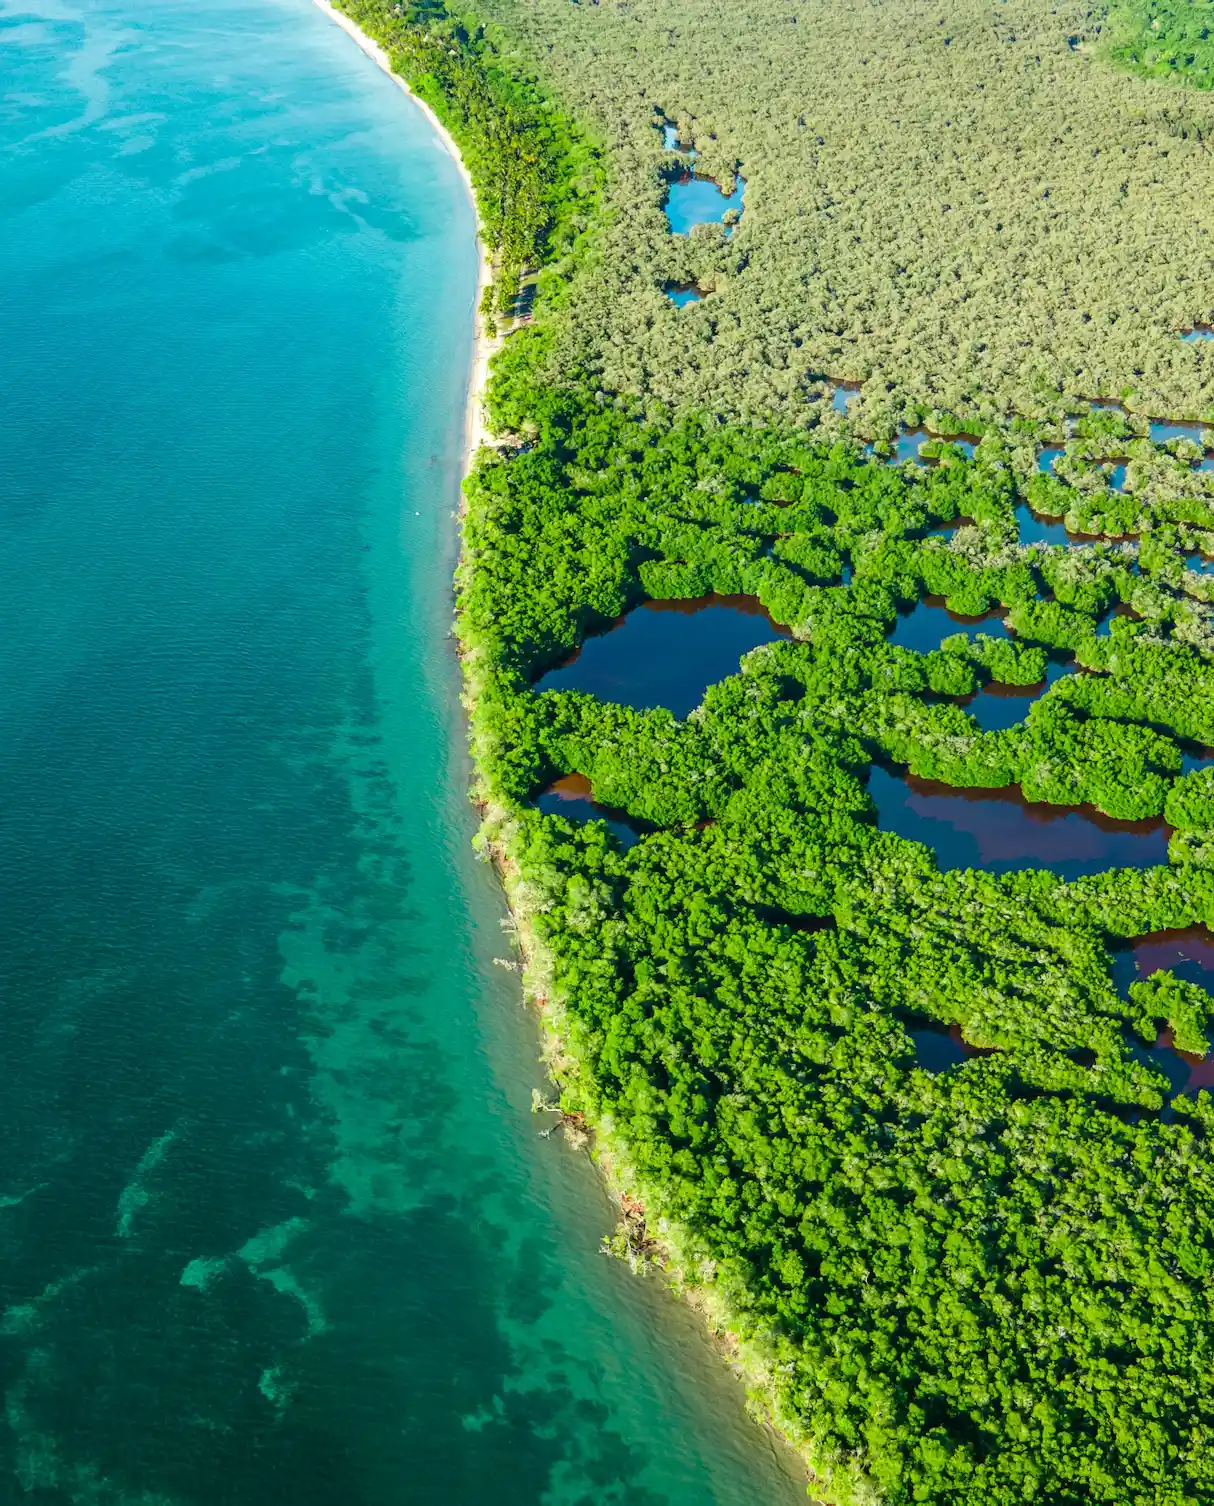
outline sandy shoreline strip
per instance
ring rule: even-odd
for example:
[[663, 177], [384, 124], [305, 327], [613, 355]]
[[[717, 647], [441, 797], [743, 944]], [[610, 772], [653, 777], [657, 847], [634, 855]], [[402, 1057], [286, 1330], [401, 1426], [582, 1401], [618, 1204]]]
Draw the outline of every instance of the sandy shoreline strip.
[[487, 437], [484, 410], [484, 397], [490, 360], [501, 342], [486, 336], [479, 311], [482, 292], [492, 278], [483, 230], [472, 181], [453, 138], [431, 107], [415, 95], [403, 78], [392, 70], [389, 56], [381, 46], [368, 36], [347, 16], [326, 0], [313, 0], [355, 42], [421, 110], [455, 162], [473, 207], [477, 227], [478, 277], [474, 315], [472, 359], [467, 389], [461, 476], [467, 475], [477, 450]]

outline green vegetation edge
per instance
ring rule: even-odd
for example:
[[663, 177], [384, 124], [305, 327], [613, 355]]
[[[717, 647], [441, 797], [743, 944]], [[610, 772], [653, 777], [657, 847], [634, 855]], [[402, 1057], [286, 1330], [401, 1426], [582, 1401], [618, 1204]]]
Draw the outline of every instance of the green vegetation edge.
[[[1155, 512], [1139, 575], [1115, 542], [1074, 559], [1014, 548], [1015, 436], [987, 435], [972, 466], [953, 453], [922, 482], [785, 429], [731, 429], [566, 383], [537, 386], [549, 319], [570, 317], [567, 272], [593, 256], [597, 149], [479, 27], [440, 11], [350, 0], [343, 6], [450, 129], [471, 172], [498, 273], [488, 317], [518, 319], [517, 283], [546, 262], [538, 319], [514, 330], [494, 368], [490, 412], [509, 454], [483, 456], [466, 487], [458, 619], [487, 849], [501, 868], [569, 1124], [594, 1129], [599, 1159], [627, 1203], [618, 1246], [641, 1263], [654, 1254], [720, 1333], [776, 1424], [802, 1451], [831, 1502], [1125, 1502], [1191, 1506], [1209, 1498], [1212, 1187], [1201, 1153], [1214, 1124], [1208, 1098], [1180, 1104], [1165, 1126], [1160, 1077], [1124, 1046], [1127, 1025], [1149, 1042], [1160, 1019], [1196, 1054], [1209, 1048], [1209, 996], [1165, 973], [1118, 999], [1108, 980], [1108, 939], [1214, 920], [1214, 787], [1203, 771], [1180, 773], [1181, 740], [1214, 742], [1206, 585], [1182, 566], [1205, 512]], [[923, 849], [875, 830], [860, 776], [875, 756], [958, 787], [1001, 788], [1041, 777], [1035, 798], [1130, 817], [1169, 815], [1175, 866], [1061, 883], [1048, 874], [937, 873]], [[711, 591], [755, 594], [798, 638], [758, 652], [687, 721], [530, 688], [541, 671], [643, 596], [692, 598]], [[1048, 651], [1070, 652], [1094, 674], [1061, 685], [1012, 733], [977, 736], [955, 697], [988, 680], [1034, 684]], [[889, 648], [885, 632], [896, 611], [928, 591], [965, 614], [1007, 608], [1024, 642], [958, 637], [927, 656]], [[571, 771], [656, 832], [634, 855], [618, 853], [602, 827], [537, 816], [528, 800], [550, 777]], [[905, 1027], [918, 1019], [994, 1051], [945, 1083], [914, 1067]], [[922, 536], [933, 520], [974, 519], [965, 549]], [[1029, 492], [1041, 512], [1059, 514], [1075, 497], [1043, 476]], [[1115, 602], [1133, 610], [1107, 639], [1096, 624]]]

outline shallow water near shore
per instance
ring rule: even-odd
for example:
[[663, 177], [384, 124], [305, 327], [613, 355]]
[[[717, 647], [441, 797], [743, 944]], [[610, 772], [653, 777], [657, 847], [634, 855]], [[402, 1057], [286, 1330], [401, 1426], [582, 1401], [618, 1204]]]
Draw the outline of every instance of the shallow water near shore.
[[593, 1170], [529, 1114], [539, 1038], [509, 971], [497, 882], [474, 858], [450, 621], [456, 489], [476, 271], [471, 212], [455, 169], [414, 106], [306, 0], [34, 3], [4, 16], [2, 400], [0, 771], [4, 780], [0, 1045], [9, 1073], [0, 1125], [0, 1228], [5, 1244], [0, 1495], [45, 1506], [473, 1506], [780, 1506], [805, 1498], [796, 1466], [744, 1413], [742, 1393], [687, 1310], [597, 1251], [613, 1213]]

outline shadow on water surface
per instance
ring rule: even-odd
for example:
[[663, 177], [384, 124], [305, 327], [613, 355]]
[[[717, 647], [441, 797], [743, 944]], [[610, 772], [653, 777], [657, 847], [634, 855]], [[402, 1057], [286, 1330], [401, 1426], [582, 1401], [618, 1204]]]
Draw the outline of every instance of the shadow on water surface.
[[1145, 1046], [1137, 1037], [1131, 1036], [1128, 1041], [1129, 1053], [1142, 1064], [1161, 1074], [1167, 1080], [1168, 1088], [1165, 1105], [1159, 1116], [1162, 1122], [1174, 1121], [1175, 1117], [1169, 1101], [1179, 1096], [1195, 1096], [1200, 1090], [1214, 1088], [1214, 1051], [1203, 1057], [1191, 1052], [1181, 1050], [1175, 1044], [1174, 1032], [1167, 1025], [1159, 1031], [1153, 1046]]
[[994, 790], [959, 789], [874, 765], [870, 770], [868, 786], [882, 828], [930, 847], [941, 870], [982, 867], [997, 874], [1042, 867], [1066, 880], [1116, 867], [1148, 867], [1166, 863], [1169, 829], [1162, 820], [1138, 822], [1115, 821], [1089, 808], [1063, 808], [1027, 802], [1017, 787]]
[[1107, 543], [1133, 536], [1072, 533], [1066, 528], [1062, 517], [1052, 517], [1035, 512], [1028, 504], [1021, 502], [1015, 507], [1015, 516], [1019, 526], [1018, 542], [1023, 546], [1040, 543], [1067, 547], [1100, 542]]
[[858, 400], [860, 392], [860, 383], [848, 381], [841, 381], [834, 384], [831, 389], [830, 396], [831, 407], [837, 413], [846, 416], [852, 403]]
[[683, 146], [680, 140], [678, 126], [665, 121], [660, 121], [656, 123], [661, 133], [663, 149], [668, 152], [677, 153], [693, 162], [698, 155], [694, 148]]
[[597, 820], [602, 821], [625, 850], [632, 848], [644, 835], [656, 829], [630, 817], [627, 813], [616, 808], [602, 805], [595, 801], [590, 780], [585, 775], [571, 774], [559, 778], [535, 800], [535, 807], [545, 814], [562, 816], [579, 824]]
[[938, 442], [953, 446], [969, 459], [973, 460], [979, 439], [975, 436], [960, 434], [950, 436], [932, 432], [924, 427], [900, 431], [895, 441], [893, 460], [895, 464], [910, 462], [918, 464], [934, 465], [937, 461], [920, 459], [922, 446], [928, 442]]
[[959, 1024], [947, 1025], [933, 1023], [913, 1027], [908, 1024], [907, 1031], [915, 1048], [918, 1065], [935, 1076], [972, 1058], [993, 1054], [993, 1048], [979, 1048], [965, 1040]]
[[1178, 977], [1210, 990], [1214, 987], [1214, 936], [1206, 926], [1198, 925], [1186, 928], [1155, 931], [1118, 945], [1112, 954], [1112, 979], [1119, 992], [1126, 996], [1130, 983], [1168, 969]]
[[774, 622], [755, 597], [710, 595], [692, 600], [647, 600], [618, 620], [600, 635], [589, 637], [569, 660], [542, 676], [535, 689], [580, 691], [642, 709], [664, 706], [681, 718], [701, 703], [708, 686], [737, 672], [741, 656], [762, 644], [793, 635]]
[[818, 915], [807, 913], [796, 913], [784, 910], [774, 906], [758, 905], [755, 909], [756, 915], [767, 924], [775, 926], [784, 926], [793, 931], [810, 934], [816, 934], [837, 929], [834, 915]]

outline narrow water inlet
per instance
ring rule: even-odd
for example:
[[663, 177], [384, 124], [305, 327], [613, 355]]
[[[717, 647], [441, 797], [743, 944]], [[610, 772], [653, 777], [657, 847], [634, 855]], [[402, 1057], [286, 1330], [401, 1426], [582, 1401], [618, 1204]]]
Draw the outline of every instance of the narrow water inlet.
[[932, 1023], [916, 1026], [907, 1025], [907, 1032], [915, 1048], [917, 1065], [933, 1075], [938, 1075], [971, 1059], [992, 1054], [992, 1049], [976, 1047], [965, 1039], [959, 1023], [948, 1025]]
[[603, 805], [595, 801], [591, 781], [582, 774], [571, 774], [560, 777], [536, 798], [534, 806], [544, 814], [562, 816], [579, 824], [601, 820], [625, 850], [634, 846], [653, 828], [630, 817], [627, 813], [616, 808]]
[[1006, 620], [1007, 612], [1005, 608], [997, 608], [981, 616], [966, 616], [949, 611], [943, 598], [930, 595], [920, 599], [908, 610], [900, 612], [887, 639], [893, 645], [926, 654], [939, 648], [944, 639], [972, 627], [991, 637], [1010, 639], [1013, 635]]
[[1164, 970], [1170, 971], [1176, 976], [1210, 990], [1214, 989], [1214, 935], [1205, 924], [1190, 927], [1152, 932], [1125, 942], [1120, 940], [1112, 944], [1112, 979], [1119, 992], [1127, 996], [1130, 984]]
[[1031, 706], [1059, 679], [1077, 671], [1074, 662], [1050, 659], [1044, 679], [1031, 686], [1017, 686], [991, 681], [962, 703], [969, 714], [984, 732], [1002, 731], [1023, 722]]

